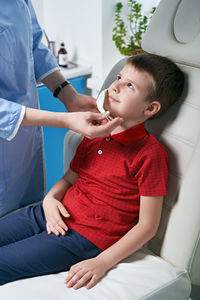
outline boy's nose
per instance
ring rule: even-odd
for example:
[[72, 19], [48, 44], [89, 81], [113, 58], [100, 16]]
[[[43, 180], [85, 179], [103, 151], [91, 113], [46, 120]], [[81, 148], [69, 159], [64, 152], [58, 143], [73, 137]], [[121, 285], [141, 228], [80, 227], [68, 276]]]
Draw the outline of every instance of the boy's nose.
[[114, 83], [116, 84], [113, 84], [113, 90], [115, 93], [119, 93], [120, 88], [118, 83]]

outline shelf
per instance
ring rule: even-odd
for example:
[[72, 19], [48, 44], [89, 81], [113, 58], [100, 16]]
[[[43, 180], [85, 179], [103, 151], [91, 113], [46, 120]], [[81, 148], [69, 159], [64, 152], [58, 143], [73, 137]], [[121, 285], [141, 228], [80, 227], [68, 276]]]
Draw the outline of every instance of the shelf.
[[[92, 66], [78, 65], [72, 62], [69, 62], [69, 67], [66, 68], [60, 67], [60, 70], [65, 78], [67, 79], [71, 79], [84, 76], [89, 75], [92, 73]], [[38, 82], [37, 87], [42, 86], [43, 86], [43, 83], [39, 83]]]
[[89, 75], [92, 73], [92, 67], [90, 66], [77, 65], [71, 62], [69, 62], [69, 67], [67, 68], [60, 67], [61, 72], [62, 72], [66, 79], [68, 79], [82, 76]]

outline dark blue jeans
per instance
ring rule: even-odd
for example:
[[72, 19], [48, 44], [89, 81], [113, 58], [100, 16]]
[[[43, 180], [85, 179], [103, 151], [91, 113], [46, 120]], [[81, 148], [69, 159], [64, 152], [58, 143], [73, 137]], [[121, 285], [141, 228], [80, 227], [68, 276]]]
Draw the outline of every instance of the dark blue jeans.
[[52, 234], [49, 235], [46, 230], [46, 222], [43, 209], [41, 204], [35, 206], [31, 206], [20, 210], [14, 213], [0, 219], [0, 285], [19, 279], [69, 270], [70, 267], [78, 262], [95, 256], [99, 254], [101, 250], [83, 236], [71, 229], [68, 230], [65, 236]]

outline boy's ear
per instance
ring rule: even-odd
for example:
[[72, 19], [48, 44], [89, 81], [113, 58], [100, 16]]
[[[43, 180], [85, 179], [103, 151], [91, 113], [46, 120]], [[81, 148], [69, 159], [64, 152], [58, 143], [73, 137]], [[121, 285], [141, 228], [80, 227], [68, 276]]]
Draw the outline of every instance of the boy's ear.
[[160, 110], [161, 106], [160, 102], [156, 101], [151, 101], [153, 102], [149, 103], [144, 112], [144, 115], [149, 118], [150, 117], [154, 115]]

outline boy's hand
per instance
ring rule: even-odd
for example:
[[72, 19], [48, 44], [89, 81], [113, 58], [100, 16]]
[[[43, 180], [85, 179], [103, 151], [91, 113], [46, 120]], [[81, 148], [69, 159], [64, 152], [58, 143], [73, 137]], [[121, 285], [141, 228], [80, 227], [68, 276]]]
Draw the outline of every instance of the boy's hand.
[[97, 282], [100, 278], [104, 276], [108, 269], [107, 268], [103, 261], [101, 260], [97, 257], [89, 259], [88, 259], [78, 263], [72, 266], [69, 271], [65, 283], [69, 288], [73, 287], [74, 289], [78, 289], [87, 283], [86, 288], [88, 289], [92, 288]]
[[43, 207], [46, 219], [46, 227], [48, 234], [54, 233], [57, 236], [61, 235], [59, 234], [65, 235], [68, 228], [64, 221], [63, 222], [62, 216], [66, 217], [66, 218], [71, 216], [69, 214], [61, 202], [56, 199], [52, 197], [46, 197], [43, 202]]

